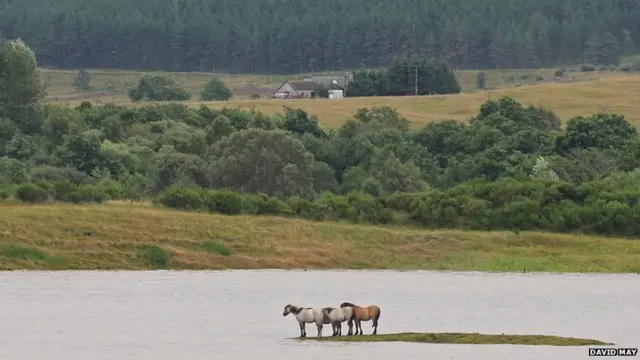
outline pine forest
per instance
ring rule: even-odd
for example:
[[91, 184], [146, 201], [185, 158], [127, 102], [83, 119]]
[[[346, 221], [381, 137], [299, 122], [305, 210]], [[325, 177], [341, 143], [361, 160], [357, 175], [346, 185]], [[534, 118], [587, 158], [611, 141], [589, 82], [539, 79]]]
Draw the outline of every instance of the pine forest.
[[175, 71], [207, 71], [237, 73], [300, 73], [344, 69], [384, 67], [394, 56], [417, 57], [433, 56], [444, 59], [456, 68], [492, 69], [497, 68], [533, 68], [585, 62], [598, 63], [617, 58], [606, 53], [632, 54], [640, 39], [640, 0], [401, 0], [295, 0], [136, 0], [0, 0], [0, 37], [21, 38], [36, 51], [41, 66], [61, 68], [106, 68]]

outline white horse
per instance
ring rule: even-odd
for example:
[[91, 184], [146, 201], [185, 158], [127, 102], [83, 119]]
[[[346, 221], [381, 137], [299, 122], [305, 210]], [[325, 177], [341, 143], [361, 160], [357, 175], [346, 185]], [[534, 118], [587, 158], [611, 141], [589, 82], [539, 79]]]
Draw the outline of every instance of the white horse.
[[324, 314], [329, 320], [332, 325], [333, 332], [332, 336], [342, 336], [341, 327], [341, 322], [348, 321], [349, 330], [348, 334], [349, 336], [353, 334], [353, 322], [355, 319], [355, 312], [354, 308], [350, 307], [346, 307], [342, 308], [324, 308], [323, 311]]
[[329, 324], [331, 323], [328, 316], [325, 315], [322, 308], [304, 308], [289, 304], [284, 307], [283, 316], [286, 316], [290, 313], [295, 315], [295, 317], [299, 324], [301, 333], [300, 337], [306, 337], [306, 323], [315, 323], [318, 331], [317, 337], [322, 337], [323, 324]]

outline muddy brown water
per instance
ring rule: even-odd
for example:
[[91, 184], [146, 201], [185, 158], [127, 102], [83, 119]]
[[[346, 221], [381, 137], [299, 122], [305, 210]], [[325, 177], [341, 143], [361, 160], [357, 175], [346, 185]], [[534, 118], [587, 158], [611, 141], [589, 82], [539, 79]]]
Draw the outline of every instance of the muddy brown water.
[[[90, 272], [80, 271], [58, 272], [0, 272], [0, 360], [120, 360], [124, 359], [165, 360], [236, 359], [240, 360], [359, 359], [377, 360], [400, 359], [469, 359], [480, 360], [511, 359], [519, 360], [586, 359], [588, 347], [564, 347], [497, 345], [452, 345], [397, 343], [330, 343], [300, 342], [289, 339], [300, 334], [295, 318], [282, 316], [283, 307], [288, 303], [304, 306], [337, 306], [344, 301], [366, 304], [378, 304], [381, 308], [379, 333], [404, 332], [468, 332], [554, 335], [591, 338], [612, 342], [621, 347], [640, 347], [640, 275], [576, 275], [367, 271], [265, 271], [223, 271]], [[315, 326], [310, 323], [307, 327], [308, 336], [316, 336]], [[362, 324], [366, 334], [371, 334], [371, 322]], [[323, 332], [326, 337], [331, 334], [330, 326], [325, 326]]]

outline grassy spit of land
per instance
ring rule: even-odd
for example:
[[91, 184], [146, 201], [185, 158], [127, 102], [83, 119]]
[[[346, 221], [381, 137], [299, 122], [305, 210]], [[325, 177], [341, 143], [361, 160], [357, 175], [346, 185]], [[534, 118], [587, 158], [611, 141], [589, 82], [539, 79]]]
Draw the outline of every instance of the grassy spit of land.
[[333, 342], [408, 342], [427, 343], [450, 344], [506, 344], [529, 345], [566, 346], [607, 345], [614, 345], [597, 340], [543, 335], [516, 335], [494, 334], [466, 333], [397, 333], [395, 334], [388, 334], [326, 337], [318, 338], [314, 337], [296, 338], [298, 340], [326, 341]]
[[289, 269], [397, 269], [505, 271], [596, 272], [637, 272], [639, 265], [640, 241], [634, 240], [528, 232], [481, 232], [370, 226], [331, 222], [316, 222], [269, 216], [230, 216], [169, 210], [150, 206], [115, 203], [100, 205], [82, 205], [60, 204], [32, 205], [6, 202], [0, 205], [0, 269], [148, 269], [159, 268], [182, 269], [255, 269], [266, 268]]

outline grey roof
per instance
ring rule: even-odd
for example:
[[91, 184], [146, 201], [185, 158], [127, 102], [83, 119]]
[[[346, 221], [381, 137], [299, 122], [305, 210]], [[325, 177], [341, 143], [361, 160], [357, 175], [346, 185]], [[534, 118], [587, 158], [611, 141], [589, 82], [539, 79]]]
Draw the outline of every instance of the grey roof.
[[315, 90], [315, 85], [313, 82], [307, 81], [303, 81], [299, 82], [289, 82], [290, 85], [296, 90]]

